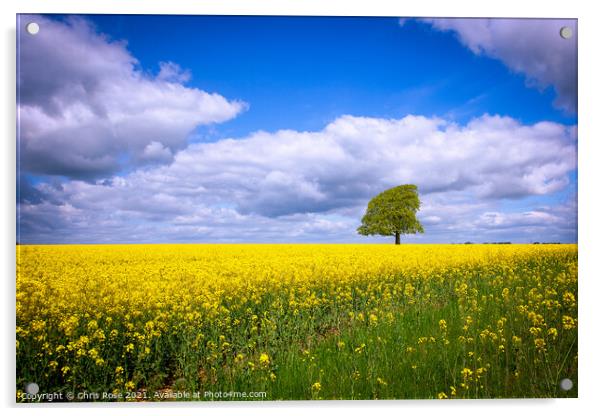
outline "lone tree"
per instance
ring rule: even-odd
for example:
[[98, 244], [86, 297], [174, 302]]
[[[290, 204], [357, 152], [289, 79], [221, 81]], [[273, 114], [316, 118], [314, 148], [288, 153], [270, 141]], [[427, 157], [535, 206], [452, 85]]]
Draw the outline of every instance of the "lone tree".
[[406, 184], [389, 189], [375, 196], [369, 203], [365, 214], [362, 219], [362, 224], [357, 230], [360, 235], [372, 235], [395, 236], [395, 244], [400, 244], [400, 234], [408, 234], [423, 233], [424, 231], [422, 226], [416, 217], [416, 213], [420, 207], [420, 202], [416, 185]]

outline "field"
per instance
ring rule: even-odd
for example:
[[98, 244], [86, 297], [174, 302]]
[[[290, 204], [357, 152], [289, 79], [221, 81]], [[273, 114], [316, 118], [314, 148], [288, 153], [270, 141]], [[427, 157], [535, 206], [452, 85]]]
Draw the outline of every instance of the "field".
[[[206, 400], [501, 398], [514, 397], [577, 397], [577, 245], [101, 245], [95, 246], [17, 246], [16, 327], [17, 401], [27, 401], [23, 387], [30, 382], [38, 383], [41, 393], [73, 392], [76, 400], [154, 400], [171, 399]], [[561, 379], [571, 379], [575, 386], [567, 392], [558, 387]], [[78, 396], [82, 391], [99, 395]]]

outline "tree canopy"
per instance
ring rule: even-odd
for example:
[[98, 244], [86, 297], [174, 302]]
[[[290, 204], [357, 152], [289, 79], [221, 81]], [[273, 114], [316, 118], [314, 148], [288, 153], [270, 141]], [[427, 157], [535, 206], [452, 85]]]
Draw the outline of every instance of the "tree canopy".
[[384, 191], [373, 198], [369, 203], [365, 214], [362, 219], [362, 224], [357, 230], [360, 235], [372, 235], [395, 236], [395, 244], [400, 244], [400, 234], [407, 234], [424, 233], [423, 227], [415, 216], [421, 205], [419, 198], [417, 185], [407, 184], [395, 187]]

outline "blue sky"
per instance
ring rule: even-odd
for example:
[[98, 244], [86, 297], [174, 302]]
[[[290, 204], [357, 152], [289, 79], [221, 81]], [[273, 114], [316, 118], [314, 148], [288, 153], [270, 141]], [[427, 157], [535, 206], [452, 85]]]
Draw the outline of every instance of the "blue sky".
[[[411, 242], [514, 241], [576, 241], [576, 21], [566, 20], [408, 19], [390, 18], [185, 16], [52, 16], [20, 16], [19, 53], [19, 239], [22, 243], [255, 242], [384, 242], [388, 239], [359, 237], [354, 233], [369, 197], [398, 183], [418, 183], [423, 198], [424, 235], [407, 237]], [[24, 25], [33, 20], [42, 22], [39, 35], [25, 34]], [[561, 26], [572, 26], [575, 37], [566, 41], [557, 34]], [[72, 45], [57, 52], [56, 43]]]
[[317, 130], [341, 114], [394, 118], [412, 114], [444, 116], [464, 122], [485, 112], [510, 116], [527, 123], [533, 123], [544, 119], [572, 124], [576, 122], [576, 114], [563, 112], [550, 105], [554, 98], [553, 87], [542, 92], [525, 86], [525, 75], [513, 73], [499, 60], [476, 56], [459, 42], [454, 33], [433, 31], [428, 25], [411, 19], [401, 27], [398, 18], [313, 17], [149, 16], [91, 16], [99, 31], [117, 39], [126, 39], [130, 50], [146, 71], [158, 71], [159, 61], [173, 61], [192, 72], [190, 85], [208, 91], [216, 91], [227, 97], [237, 97], [251, 104], [252, 110], [216, 128], [225, 136], [243, 136], [258, 129], [273, 131], [280, 129]]

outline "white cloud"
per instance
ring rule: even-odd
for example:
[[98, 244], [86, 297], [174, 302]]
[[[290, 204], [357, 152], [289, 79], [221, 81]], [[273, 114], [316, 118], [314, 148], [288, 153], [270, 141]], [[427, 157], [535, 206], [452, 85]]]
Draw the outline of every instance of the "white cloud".
[[[500, 60], [514, 72], [525, 74], [529, 84], [543, 89], [551, 85], [555, 89], [557, 96], [555, 104], [559, 107], [574, 113], [577, 103], [577, 21], [573, 19], [472, 19], [454, 18], [448, 19], [435, 18], [421, 20], [430, 24], [435, 28], [442, 31], [452, 31], [456, 33], [461, 43], [478, 55], [482, 54]], [[562, 26], [571, 27], [574, 37], [564, 40], [559, 33]]]
[[273, 134], [260, 132], [239, 140], [225, 140], [209, 144], [196, 144], [177, 154], [173, 165], [148, 174], [157, 182], [166, 180], [175, 186], [182, 186], [181, 177], [212, 190], [212, 195], [231, 202], [243, 213], [253, 212], [269, 216], [283, 215], [298, 212], [319, 212], [355, 204], [389, 187], [402, 183], [417, 183], [422, 193], [456, 190], [469, 190], [480, 198], [518, 198], [528, 195], [543, 195], [562, 189], [568, 182], [567, 173], [576, 167], [576, 133], [573, 127], [546, 122], [528, 126], [506, 117], [484, 115], [463, 126], [441, 120], [415, 116], [392, 120], [346, 116], [340, 117], [318, 132], [279, 131]]
[[142, 153], [141, 158], [148, 161], [165, 162], [170, 162], [172, 159], [172, 153], [170, 149], [159, 142], [153, 141], [147, 145], [144, 149]]
[[183, 70], [178, 64], [171, 62], [159, 62], [160, 70], [156, 78], [159, 80], [168, 82], [183, 83], [188, 82], [191, 78], [191, 72], [188, 70]]
[[[72, 229], [72, 238], [89, 238], [106, 223], [106, 230], [115, 229], [115, 241], [131, 241], [136, 235], [149, 241], [318, 241], [326, 240], [354, 241], [356, 229], [368, 199], [387, 188], [403, 183], [417, 183], [424, 203], [421, 213], [427, 232], [424, 238], [449, 241], [500, 232], [502, 226], [521, 236], [521, 227], [549, 224], [565, 237], [573, 233], [554, 218], [569, 218], [575, 210], [569, 210], [557, 214], [540, 209], [528, 209], [526, 213], [514, 216], [504, 214], [497, 205], [500, 200], [513, 201], [524, 197], [551, 194], [562, 189], [569, 183], [568, 174], [576, 168], [576, 128], [550, 122], [526, 125], [507, 117], [484, 115], [463, 126], [436, 118], [409, 116], [397, 120], [347, 116], [339, 117], [320, 131], [304, 132], [285, 130], [272, 133], [258, 132], [244, 138], [194, 144], [176, 153], [171, 164], [141, 169], [126, 175], [95, 183], [73, 180], [58, 186], [39, 184], [34, 188], [35, 198], [23, 203], [24, 235], [43, 235], [27, 229], [38, 224], [57, 224], [63, 229]], [[165, 149], [151, 143], [147, 150], [160, 156]], [[70, 207], [67, 216], [59, 206]]]
[[[169, 161], [168, 154], [184, 148], [189, 134], [199, 125], [224, 122], [234, 117], [246, 108], [246, 104], [239, 101], [231, 101], [218, 94], [183, 85], [191, 75], [172, 62], [161, 62], [159, 73], [155, 78], [142, 70], [123, 42], [113, 41], [98, 32], [84, 19], [73, 17], [61, 21], [35, 16], [42, 30], [35, 36], [21, 35], [19, 47], [19, 97], [18, 104], [20, 135], [20, 168], [38, 174], [63, 175], [76, 178], [92, 178], [110, 175], [120, 169], [125, 159], [133, 165], [149, 162], [148, 153], [162, 149], [161, 160]], [[25, 23], [31, 19], [20, 19]]]
[[499, 228], [523, 226], [547, 226], [559, 223], [563, 220], [561, 217], [542, 211], [528, 211], [526, 212], [513, 213], [495, 212], [486, 212], [480, 215], [477, 221], [475, 221], [475, 225], [482, 226], [488, 228]]

